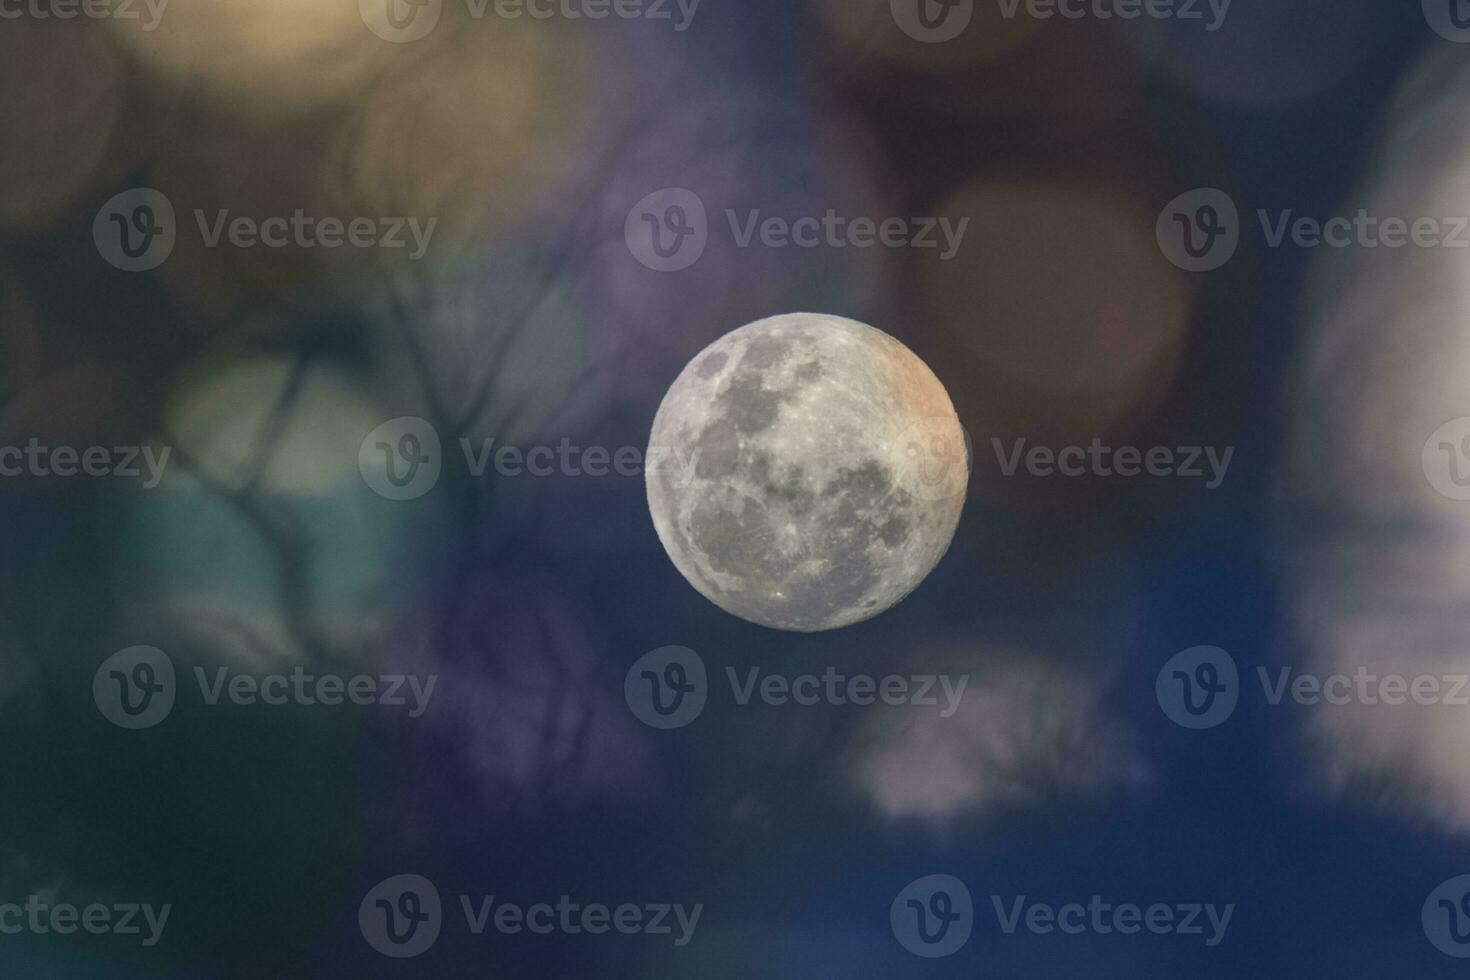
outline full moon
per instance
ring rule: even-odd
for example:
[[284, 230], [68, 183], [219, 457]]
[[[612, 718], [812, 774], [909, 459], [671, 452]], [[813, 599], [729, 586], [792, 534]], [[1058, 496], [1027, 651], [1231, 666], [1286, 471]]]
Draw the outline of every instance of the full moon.
[[727, 334], [696, 356], [673, 382], [654, 420], [645, 470], [650, 511], [660, 540], [678, 570], [706, 598], [733, 615], [770, 627], [798, 632], [840, 628], [877, 615], [904, 598], [927, 576], [949, 547], [964, 501], [970, 464], [964, 433], [944, 386], [918, 357], [886, 333], [853, 320], [818, 314], [789, 314], [757, 321]]

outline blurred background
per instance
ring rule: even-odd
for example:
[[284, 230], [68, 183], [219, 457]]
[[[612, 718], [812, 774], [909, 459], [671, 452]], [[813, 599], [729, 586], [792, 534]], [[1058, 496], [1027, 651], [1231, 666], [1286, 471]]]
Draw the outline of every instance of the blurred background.
[[[61, 475], [29, 466], [0, 478], [0, 902], [170, 904], [161, 942], [29, 930], [0, 936], [0, 976], [21, 978], [450, 977], [564, 978], [1453, 976], [1463, 968], [1427, 937], [1420, 909], [1439, 882], [1470, 871], [1470, 706], [1270, 705], [1256, 672], [1470, 672], [1470, 506], [1431, 485], [1426, 439], [1470, 410], [1470, 249], [1273, 246], [1258, 217], [1470, 215], [1470, 55], [1445, 4], [1235, 0], [1223, 17], [1041, 17], [982, 0], [954, 39], [925, 38], [932, 0], [729, 0], [641, 5], [642, 16], [568, 16], [598, 5], [570, 0], [518, 18], [462, 0], [173, 0], [156, 7], [0, 1], [0, 447], [132, 448], [143, 476]], [[949, 554], [915, 593], [881, 617], [831, 633], [780, 633], [726, 615], [680, 578], [652, 529], [641, 476], [475, 474], [460, 445], [644, 447], [662, 395], [693, 355], [736, 326], [793, 310], [842, 314], [887, 330], [927, 362], [947, 388], [973, 444], [969, 500]], [[785, 708], [712, 697], [699, 722], [674, 732], [643, 725], [623, 699], [628, 666], [666, 644], [693, 648], [711, 669], [969, 675], [965, 705], [950, 718], [882, 705]], [[552, 902], [565, 893], [582, 902], [704, 904], [695, 937], [470, 934], [458, 895]], [[1236, 904], [1224, 942], [1177, 935], [1003, 934], [990, 911], [991, 894], [1049, 901]], [[193, 674], [409, 674], [439, 678], [429, 710], [202, 702]], [[1006, 474], [992, 445], [1233, 447], [1224, 480]], [[969, 220], [961, 248], [740, 245], [725, 215], [820, 216]], [[976, 896], [975, 936], [954, 956], [926, 960], [896, 942], [888, 907], [908, 882], [938, 872], [961, 878]], [[1224, 648], [1241, 670], [1239, 706], [1223, 725], [1190, 731], [1161, 712], [1154, 679], [1174, 654], [1202, 644]], [[399, 960], [365, 942], [358, 906], [379, 881], [408, 872], [435, 882], [446, 919], [432, 950]], [[179, 674], [179, 699], [163, 723], [129, 731], [100, 713], [92, 681], [112, 654], [141, 645], [165, 651]], [[633, 248], [629, 215], [668, 187], [692, 191], [708, 210], [706, 250], [687, 269], [653, 269]], [[1238, 248], [1215, 269], [1183, 269], [1160, 244], [1172, 202], [1198, 187], [1221, 190], [1238, 207]], [[441, 443], [433, 491], [397, 499], [364, 477], [368, 436], [406, 416], [426, 421]], [[300, 216], [362, 226], [361, 244], [284, 230], [277, 246], [229, 231]]]

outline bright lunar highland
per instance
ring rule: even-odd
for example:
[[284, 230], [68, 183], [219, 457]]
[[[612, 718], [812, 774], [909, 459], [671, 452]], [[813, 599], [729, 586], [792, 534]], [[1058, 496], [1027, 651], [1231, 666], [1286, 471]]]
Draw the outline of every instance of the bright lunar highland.
[[727, 612], [767, 627], [815, 632], [845, 626], [877, 615], [901, 600], [926, 577], [949, 547], [965, 499], [969, 462], [965, 436], [944, 386], [918, 357], [888, 334], [853, 320], [819, 314], [789, 314], [761, 320], [729, 333], [693, 358], [667, 392], [653, 424], [646, 473], [649, 507], [658, 535], [677, 568], [698, 591]]

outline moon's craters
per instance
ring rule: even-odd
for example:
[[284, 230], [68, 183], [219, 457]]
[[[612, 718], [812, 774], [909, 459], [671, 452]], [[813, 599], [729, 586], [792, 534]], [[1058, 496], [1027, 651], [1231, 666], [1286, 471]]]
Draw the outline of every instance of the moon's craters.
[[649, 451], [648, 494], [655, 527], [676, 566], [702, 594], [735, 615], [772, 627], [806, 631], [836, 628], [876, 615], [905, 596], [927, 575], [948, 547], [963, 503], [967, 469], [962, 431], [944, 388], [921, 361], [889, 336], [855, 321], [821, 315], [795, 314], [759, 321], [725, 336], [695, 358], [671, 387], [655, 420]]

